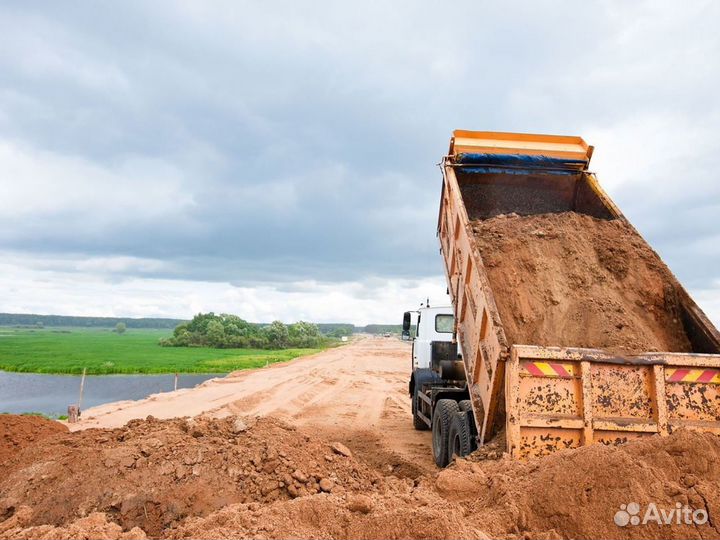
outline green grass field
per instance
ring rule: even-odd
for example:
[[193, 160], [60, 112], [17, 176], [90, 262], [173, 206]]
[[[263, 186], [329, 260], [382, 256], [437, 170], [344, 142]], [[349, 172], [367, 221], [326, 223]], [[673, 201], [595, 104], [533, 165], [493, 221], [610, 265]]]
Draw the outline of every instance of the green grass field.
[[0, 328], [0, 370], [22, 372], [66, 374], [80, 374], [86, 367], [89, 374], [174, 373], [222, 373], [235, 370], [259, 367], [317, 352], [321, 349], [298, 349], [272, 350], [188, 348], [160, 347], [157, 340], [172, 334], [167, 330], [129, 329], [125, 334], [119, 335], [107, 329], [60, 328], [30, 329]]

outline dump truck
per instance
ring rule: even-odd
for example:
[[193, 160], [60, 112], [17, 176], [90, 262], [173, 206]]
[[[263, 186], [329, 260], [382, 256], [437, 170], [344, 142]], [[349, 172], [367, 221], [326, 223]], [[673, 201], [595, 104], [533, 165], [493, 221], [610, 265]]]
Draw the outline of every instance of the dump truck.
[[[437, 231], [453, 313], [451, 338], [429, 344], [429, 362], [414, 367], [409, 386], [415, 429], [432, 429], [432, 450], [437, 466], [445, 466], [455, 456], [464, 456], [504, 431], [505, 449], [513, 458], [523, 459], [595, 443], [616, 444], [651, 435], [666, 435], [680, 428], [720, 433], [720, 333], [599, 184], [596, 174], [588, 170], [593, 150], [581, 137], [469, 131], [454, 131], [448, 151], [440, 164], [443, 178]], [[409, 328], [408, 313], [403, 324]]]

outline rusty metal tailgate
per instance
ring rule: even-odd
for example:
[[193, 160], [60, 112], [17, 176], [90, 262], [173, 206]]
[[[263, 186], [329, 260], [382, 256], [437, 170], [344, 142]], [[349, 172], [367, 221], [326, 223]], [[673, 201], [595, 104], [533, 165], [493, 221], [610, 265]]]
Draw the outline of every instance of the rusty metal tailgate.
[[594, 443], [615, 444], [639, 437], [655, 434], [665, 435], [681, 427], [720, 434], [720, 355], [668, 353], [649, 353], [618, 357], [601, 350], [513, 345], [506, 371], [506, 422], [508, 450], [513, 457], [521, 459], [548, 454], [559, 449], [577, 447]]

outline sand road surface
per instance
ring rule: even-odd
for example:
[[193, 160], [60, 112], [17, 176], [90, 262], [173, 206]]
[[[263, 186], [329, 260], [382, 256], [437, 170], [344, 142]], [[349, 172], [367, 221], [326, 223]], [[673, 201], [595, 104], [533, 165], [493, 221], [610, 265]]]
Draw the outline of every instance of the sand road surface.
[[83, 421], [70, 426], [73, 431], [92, 427], [111, 428], [121, 427], [131, 420], [145, 418], [149, 415], [159, 419], [205, 414], [214, 417], [222, 417], [230, 414], [272, 416], [299, 426], [308, 426], [324, 435], [347, 441], [374, 462], [433, 470], [429, 432], [417, 432], [412, 425], [411, 406], [407, 388], [411, 370], [410, 344], [393, 338], [361, 337], [344, 346], [259, 369], [238, 371], [223, 378], [212, 379], [194, 388], [153, 395], [143, 400], [111, 403], [83, 411]]

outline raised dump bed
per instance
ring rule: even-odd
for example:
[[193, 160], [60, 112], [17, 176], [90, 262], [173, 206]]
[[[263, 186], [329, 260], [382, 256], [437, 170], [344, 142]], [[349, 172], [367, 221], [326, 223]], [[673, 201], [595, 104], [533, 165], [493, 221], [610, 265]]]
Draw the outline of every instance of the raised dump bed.
[[455, 318], [457, 339], [462, 355], [480, 445], [505, 425], [509, 452], [519, 458], [597, 442], [613, 443], [648, 434], [666, 434], [679, 427], [720, 432], [720, 334], [657, 255], [601, 189], [594, 174], [587, 171], [593, 149], [578, 137], [456, 131], [442, 165], [444, 176], [438, 231]]

